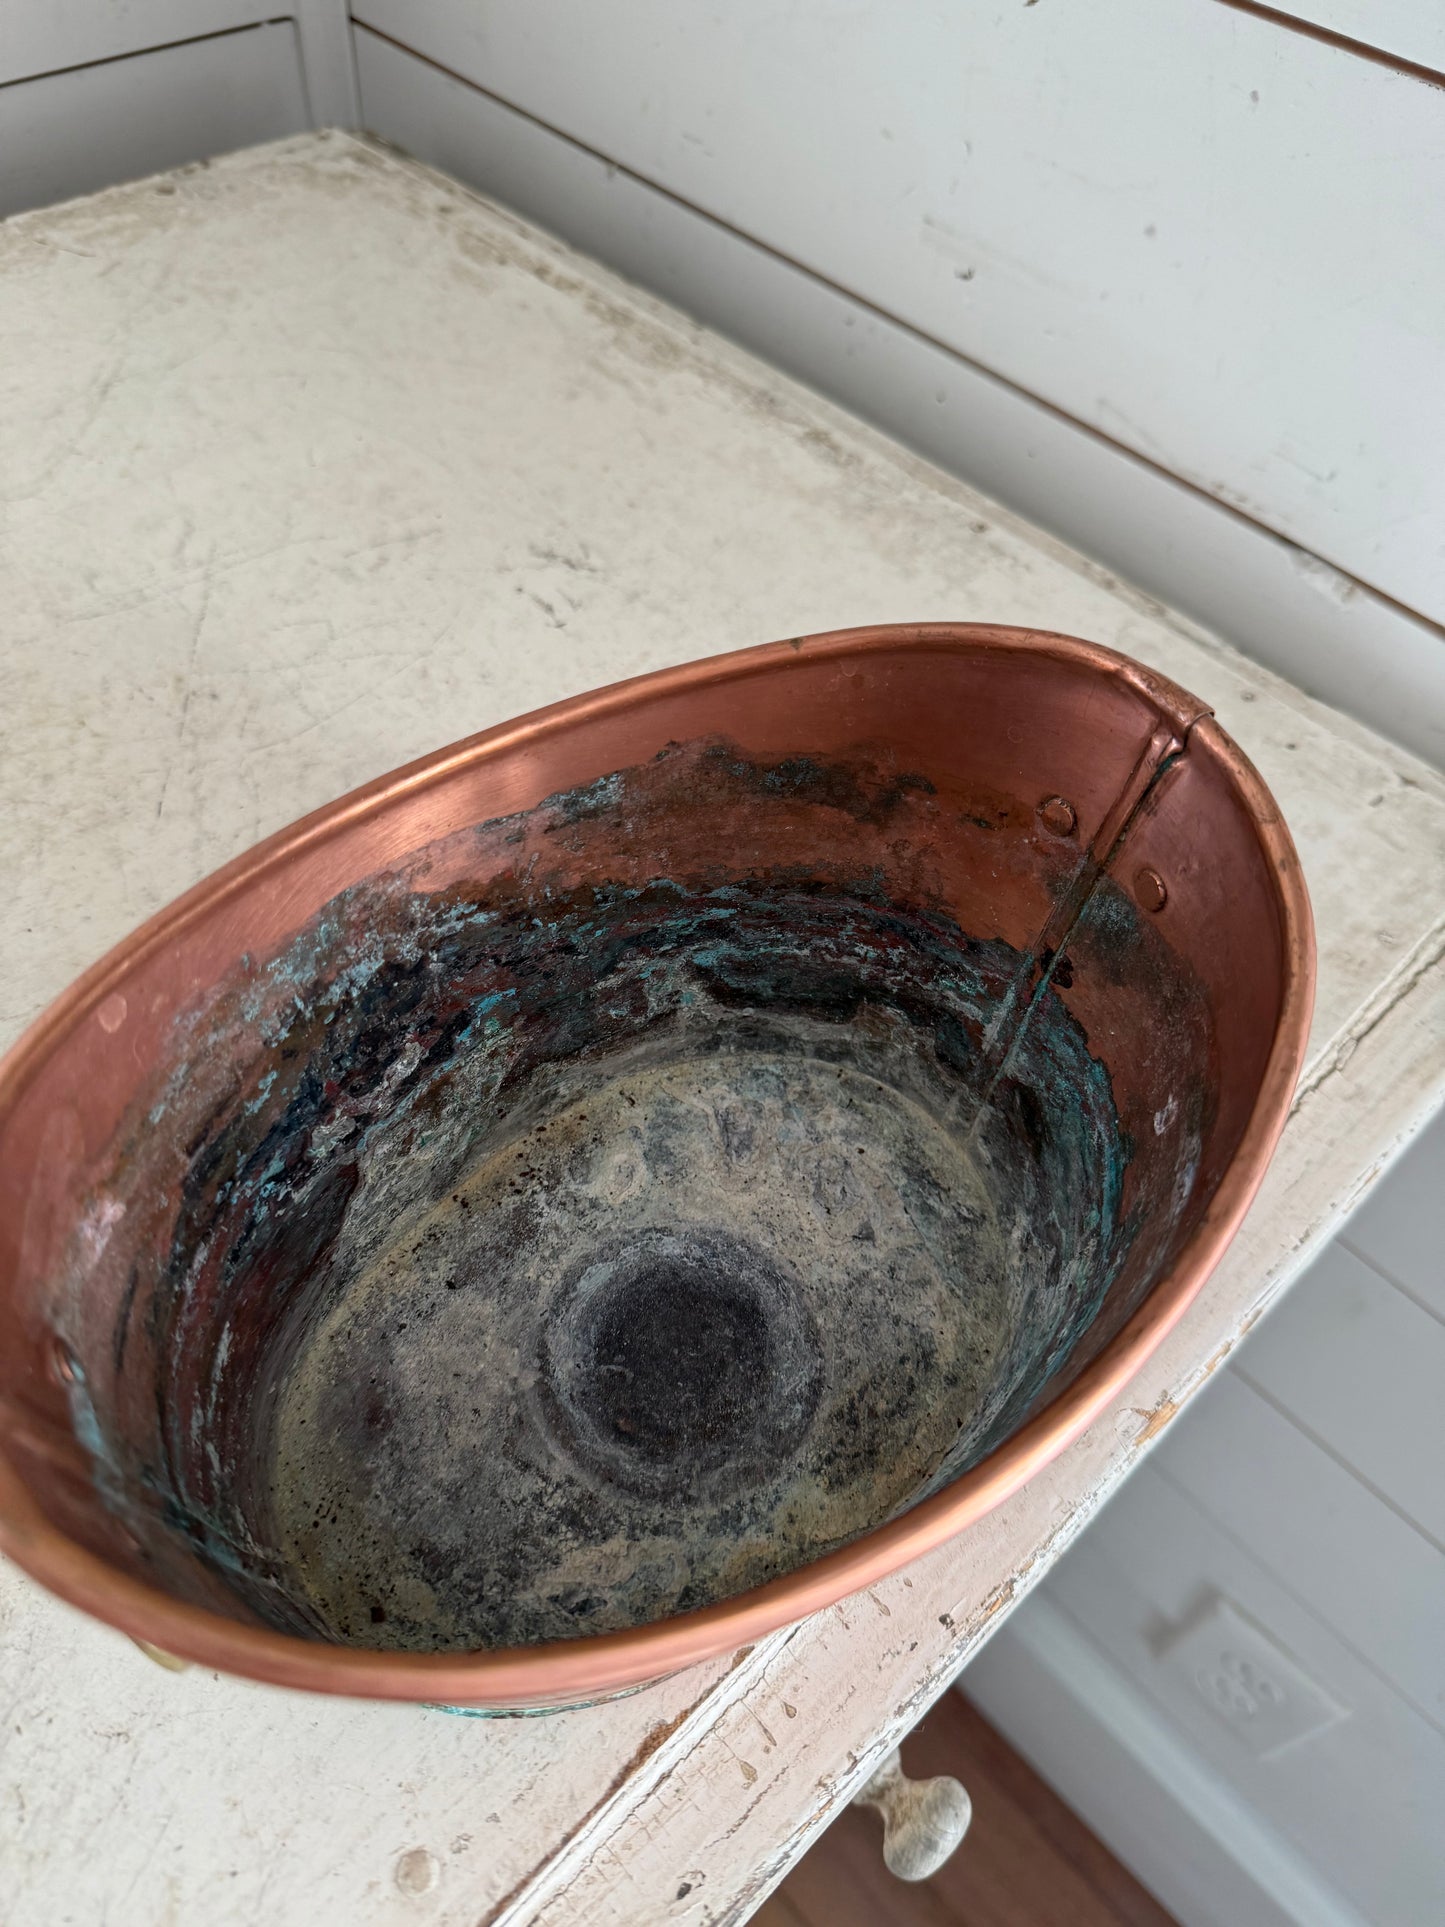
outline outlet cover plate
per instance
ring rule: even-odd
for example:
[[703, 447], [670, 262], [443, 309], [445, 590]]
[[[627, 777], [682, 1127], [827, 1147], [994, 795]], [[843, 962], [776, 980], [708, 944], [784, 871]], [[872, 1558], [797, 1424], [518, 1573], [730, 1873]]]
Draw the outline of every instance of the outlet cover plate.
[[1166, 1641], [1158, 1655], [1160, 1667], [1187, 1696], [1187, 1703], [1204, 1711], [1225, 1728], [1255, 1757], [1265, 1761], [1347, 1717], [1350, 1712], [1305, 1672], [1298, 1662], [1229, 1600], [1216, 1595], [1209, 1607]]

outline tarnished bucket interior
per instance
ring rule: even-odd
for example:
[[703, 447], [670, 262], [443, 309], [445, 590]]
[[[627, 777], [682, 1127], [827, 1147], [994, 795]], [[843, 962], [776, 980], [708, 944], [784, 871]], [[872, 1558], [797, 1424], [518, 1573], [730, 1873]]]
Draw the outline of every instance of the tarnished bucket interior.
[[1103, 650], [1013, 631], [866, 632], [725, 659], [585, 699], [396, 777], [224, 874], [118, 953], [19, 1056], [0, 1115], [8, 1459], [60, 1532], [167, 1594], [321, 1643], [428, 1652], [519, 1646], [636, 1626], [734, 1596], [859, 1538], [976, 1465], [1097, 1357], [1183, 1250], [1237, 1152], [1276, 1040], [1291, 965], [1278, 868], [1233, 749], [1196, 701]]

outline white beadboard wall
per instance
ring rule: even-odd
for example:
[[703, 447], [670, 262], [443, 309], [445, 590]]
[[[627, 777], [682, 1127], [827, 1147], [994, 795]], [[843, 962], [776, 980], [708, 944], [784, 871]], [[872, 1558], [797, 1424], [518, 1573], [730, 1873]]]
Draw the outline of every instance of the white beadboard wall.
[[404, 43], [1223, 500], [1234, 503], [1354, 577], [1438, 619], [1445, 618], [1445, 481], [1437, 458], [1445, 417], [1437, 318], [1445, 282], [1445, 131], [1435, 89], [1206, 0], [1106, 0], [1089, 8], [858, 0], [733, 0], [727, 8], [654, 0], [353, 0], [355, 19]]
[[[1225, 0], [1099, 0], [1090, 8], [918, 0], [736, 0], [728, 8], [661, 0], [353, 0], [363, 120], [372, 130], [471, 181], [791, 369], [1317, 693], [1439, 762], [1445, 752], [1445, 334], [1445, 114], [1425, 63], [1445, 59], [1434, 0], [1396, 0], [1378, 11], [1340, 0], [1294, 6], [1297, 30]], [[1339, 37], [1369, 32], [1375, 44], [1356, 52]]]
[[345, 0], [5, 0], [0, 7], [0, 217], [313, 127], [356, 124], [358, 113], [352, 31]]

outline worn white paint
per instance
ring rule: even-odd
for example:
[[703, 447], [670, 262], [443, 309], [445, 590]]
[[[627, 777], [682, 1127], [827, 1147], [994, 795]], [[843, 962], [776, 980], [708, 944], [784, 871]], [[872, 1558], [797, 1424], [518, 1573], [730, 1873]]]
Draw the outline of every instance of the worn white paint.
[[1091, 6], [831, 0], [784, 8], [765, 0], [702, 8], [664, 0], [476, 0], [355, 0], [354, 16], [1035, 395], [1437, 622], [1445, 619], [1445, 351], [1435, 322], [1445, 302], [1445, 125], [1439, 89], [1209, 0], [1097, 0]]
[[[8, 1569], [0, 1581], [0, 1860], [7, 1927], [405, 1927], [471, 1927], [548, 1853], [562, 1827], [594, 1806], [614, 1773], [662, 1726], [705, 1697], [710, 1675], [682, 1679], [607, 1709], [605, 1745], [590, 1749], [583, 1722], [567, 1722], [569, 1745], [548, 1721], [485, 1722], [430, 1709], [299, 1699], [206, 1672], [164, 1672], [123, 1638], [62, 1608]], [[440, 1871], [420, 1910], [403, 1862], [415, 1852], [434, 1855]]]
[[1439, 765], [1445, 765], [1445, 637], [1429, 624], [1200, 490], [1189, 486], [883, 311], [883, 293], [861, 300], [494, 97], [359, 26], [356, 36], [364, 125], [500, 200], [805, 381], [1177, 609], [1183, 610], [1302, 688], [1368, 723]]
[[583, 1713], [501, 1724], [295, 1698], [194, 1673], [171, 1677], [6, 1572], [1, 1823], [10, 1833], [7, 1927], [105, 1918], [113, 1927], [347, 1921], [693, 1923], [739, 1921], [1032, 1583], [1441, 1093], [1445, 1069], [1422, 1045], [1440, 1019], [1445, 928], [1436, 871], [1445, 789], [1429, 772], [787, 381], [421, 168], [336, 136], [303, 140], [11, 223], [0, 232], [0, 368], [0, 482], [12, 532], [3, 579], [9, 704], [0, 772], [0, 1027], [7, 1038], [99, 951], [186, 884], [281, 822], [439, 743], [574, 689], [720, 648], [854, 621], [955, 616], [1035, 622], [1117, 643], [1207, 696], [1271, 781], [1300, 843], [1321, 934], [1320, 1000], [1303, 1091], [1256, 1210], [1192, 1312], [1126, 1396], [1051, 1469], [963, 1539], [862, 1597], [757, 1646], [733, 1667]]

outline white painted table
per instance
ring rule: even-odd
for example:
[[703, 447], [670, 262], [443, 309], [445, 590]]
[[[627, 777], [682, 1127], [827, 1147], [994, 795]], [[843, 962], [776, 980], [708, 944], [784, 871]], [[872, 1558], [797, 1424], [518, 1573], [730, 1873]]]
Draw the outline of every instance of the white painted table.
[[1272, 784], [1302, 851], [1320, 930], [1319, 1004], [1301, 1095], [1258, 1203], [1202, 1298], [1125, 1397], [1043, 1476], [963, 1538], [893, 1580], [743, 1654], [598, 1710], [503, 1722], [296, 1697], [200, 1672], [162, 1673], [128, 1643], [0, 1571], [0, 1858], [6, 1927], [199, 1927], [711, 1923], [740, 1922], [1042, 1571], [1445, 1092], [1445, 782], [806, 393], [430, 172], [345, 137], [310, 137], [27, 217], [0, 228], [0, 461], [7, 522], [0, 591], [4, 703], [0, 748], [0, 1042], [133, 924], [236, 851], [344, 789], [447, 741], [580, 688], [752, 641], [860, 622], [951, 617], [1036, 623], [1121, 646], [1209, 699]]

